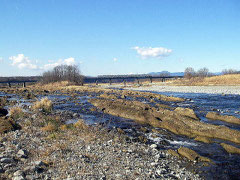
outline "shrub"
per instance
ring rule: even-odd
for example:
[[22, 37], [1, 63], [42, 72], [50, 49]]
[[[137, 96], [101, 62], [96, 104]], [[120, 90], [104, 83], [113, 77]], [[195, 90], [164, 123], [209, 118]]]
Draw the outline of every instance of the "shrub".
[[50, 100], [46, 97], [44, 98], [41, 99], [41, 100], [34, 103], [33, 108], [35, 110], [40, 110], [47, 113], [51, 112], [53, 107], [52, 101]]
[[24, 113], [21, 107], [17, 106], [11, 108], [10, 109], [9, 113], [11, 118], [15, 119], [22, 118], [24, 115]]

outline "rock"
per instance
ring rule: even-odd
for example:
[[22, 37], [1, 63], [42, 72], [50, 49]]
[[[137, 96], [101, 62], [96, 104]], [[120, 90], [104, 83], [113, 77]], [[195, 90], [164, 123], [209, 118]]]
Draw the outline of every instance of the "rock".
[[24, 180], [26, 179], [22, 176], [16, 176], [11, 179], [13, 180]]
[[28, 152], [26, 150], [20, 149], [17, 154], [17, 157], [26, 159], [28, 156]]
[[156, 144], [152, 144], [150, 147], [154, 149], [156, 149], [158, 146]]
[[206, 118], [213, 120], [217, 120], [224, 121], [230, 123], [236, 124], [240, 124], [240, 118], [238, 118], [234, 116], [224, 115], [220, 115], [219, 113], [215, 112], [208, 112], [206, 116]]
[[207, 143], [210, 144], [208, 143], [213, 143], [213, 140], [212, 142], [211, 138], [206, 137], [202, 136], [198, 136], [193, 140], [202, 142]]
[[13, 163], [14, 163], [14, 160], [11, 158], [2, 158], [0, 161], [2, 163], [8, 164]]
[[224, 143], [219, 144], [229, 153], [234, 154], [240, 154], [240, 149], [231, 145]]
[[184, 157], [185, 157], [190, 160], [193, 161], [201, 161], [208, 162], [212, 162], [209, 158], [201, 156], [196, 152], [193, 150], [185, 147], [181, 147], [178, 149], [178, 153]]
[[13, 175], [14, 176], [24, 176], [24, 172], [20, 170], [16, 171]]
[[17, 154], [22, 155], [23, 155], [27, 156], [28, 154], [28, 152], [26, 150], [20, 149]]
[[47, 164], [42, 161], [36, 161], [33, 163], [37, 166], [46, 166]]
[[185, 116], [195, 119], [195, 120], [199, 120], [199, 119], [196, 115], [193, 109], [187, 108], [177, 107], [174, 111], [184, 116]]
[[9, 113], [8, 112], [6, 109], [0, 108], [0, 117], [5, 116]]
[[176, 157], [180, 158], [180, 155], [175, 151], [171, 149], [168, 149], [167, 152], [169, 154]]

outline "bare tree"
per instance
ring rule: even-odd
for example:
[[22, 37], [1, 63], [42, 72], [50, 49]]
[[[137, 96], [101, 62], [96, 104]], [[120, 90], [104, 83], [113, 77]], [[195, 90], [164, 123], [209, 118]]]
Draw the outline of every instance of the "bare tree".
[[223, 75], [228, 74], [239, 74], [240, 72], [234, 69], [224, 69], [223, 71], [222, 69], [222, 74], [225, 74]]
[[209, 69], [205, 67], [200, 69], [199, 69], [196, 74], [198, 77], [208, 77], [210, 74]]
[[194, 69], [191, 67], [187, 67], [184, 72], [184, 77], [188, 79], [190, 79], [196, 75], [194, 74], [196, 74]]
[[49, 83], [53, 82], [66, 81], [73, 82], [77, 84], [83, 84], [83, 77], [79, 69], [76, 65], [59, 65], [61, 66], [57, 66], [50, 71], [44, 72], [43, 75], [42, 80], [43, 78], [43, 83]]

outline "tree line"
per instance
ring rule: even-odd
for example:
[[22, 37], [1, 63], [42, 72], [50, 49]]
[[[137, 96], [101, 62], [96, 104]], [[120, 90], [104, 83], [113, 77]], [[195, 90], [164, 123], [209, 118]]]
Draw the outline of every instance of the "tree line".
[[[184, 77], [188, 79], [192, 78], [193, 77], [203, 77], [201, 78], [206, 77], [213, 76], [213, 73], [210, 72], [208, 68], [205, 67], [200, 69], [197, 71], [196, 71], [191, 67], [189, 67], [185, 69], [184, 73]], [[239, 71], [232, 69], [224, 69], [221, 74], [223, 75], [230, 74], [240, 74], [240, 71]]]
[[67, 81], [71, 82], [75, 84], [82, 85], [83, 83], [83, 75], [82, 77], [79, 67], [75, 65], [60, 65], [55, 67], [51, 70], [44, 72], [42, 76], [42, 82], [45, 83], [49, 83], [63, 81]]

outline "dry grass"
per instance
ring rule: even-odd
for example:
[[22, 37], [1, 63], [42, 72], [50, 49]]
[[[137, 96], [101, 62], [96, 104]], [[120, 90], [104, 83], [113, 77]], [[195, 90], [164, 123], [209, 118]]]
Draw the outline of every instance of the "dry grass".
[[66, 86], [70, 86], [74, 84], [73, 83], [66, 81], [62, 81], [60, 82], [51, 83], [45, 84], [39, 83], [33, 86], [35, 89], [43, 90], [47, 90], [51, 91], [65, 89]]
[[56, 124], [49, 122], [47, 125], [41, 128], [42, 131], [51, 132], [57, 131], [58, 130], [58, 126], [57, 128]]
[[42, 110], [44, 112], [51, 112], [53, 107], [52, 101], [50, 100], [46, 97], [47, 98], [43, 98], [39, 101], [35, 102], [32, 108], [35, 110]]
[[215, 76], [203, 78], [196, 77], [189, 79], [183, 79], [173, 80], [168, 82], [168, 85], [175, 85], [192, 86], [205, 86], [222, 85], [228, 85], [235, 86], [240, 85], [240, 74], [226, 74], [228, 75]]
[[11, 108], [10, 109], [9, 113], [11, 118], [16, 119], [18, 119], [24, 117], [24, 113], [21, 107], [17, 106]]

